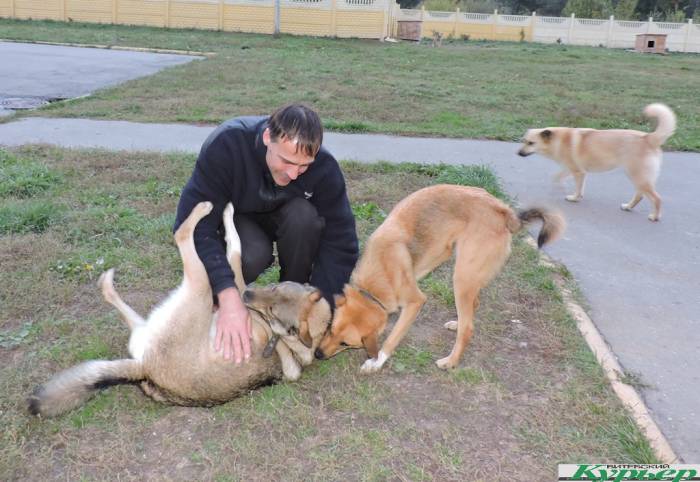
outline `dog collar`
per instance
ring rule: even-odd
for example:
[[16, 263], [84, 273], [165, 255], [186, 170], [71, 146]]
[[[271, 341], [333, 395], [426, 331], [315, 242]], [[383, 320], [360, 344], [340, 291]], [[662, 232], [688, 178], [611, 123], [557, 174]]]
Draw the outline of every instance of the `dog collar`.
[[384, 304], [371, 293], [368, 291], [356, 285], [352, 286], [364, 296], [364, 297], [377, 304], [386, 312], [388, 312], [388, 311]]

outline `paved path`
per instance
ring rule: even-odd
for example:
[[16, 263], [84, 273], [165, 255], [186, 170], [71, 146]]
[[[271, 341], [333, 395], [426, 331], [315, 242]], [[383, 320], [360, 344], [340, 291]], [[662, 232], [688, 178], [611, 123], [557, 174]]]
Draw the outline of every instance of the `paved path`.
[[180, 55], [87, 48], [80, 48], [51, 45], [0, 42], [0, 116], [8, 114], [11, 109], [2, 107], [12, 101], [14, 105], [19, 98], [29, 102], [34, 99], [45, 100], [73, 98], [89, 94], [101, 88], [117, 85], [128, 80], [153, 74], [164, 68], [189, 62], [199, 57]]
[[[383, 160], [395, 162], [486, 164], [494, 168], [502, 179], [506, 189], [523, 204], [547, 203], [563, 210], [570, 224], [565, 238], [547, 248], [548, 253], [565, 264], [575, 276], [590, 304], [589, 313], [625, 368], [650, 386], [642, 392], [658, 423], [679, 455], [688, 463], [700, 463], [700, 359], [700, 224], [698, 218], [700, 199], [696, 194], [700, 179], [700, 155], [693, 153], [667, 153], [658, 188], [664, 200], [664, 216], [660, 223], [652, 223], [645, 219], [650, 205], [644, 200], [633, 213], [620, 211], [618, 205], [630, 197], [633, 188], [620, 171], [590, 176], [585, 200], [577, 204], [564, 201], [565, 188], [550, 181], [557, 170], [554, 163], [538, 156], [521, 158], [516, 155], [517, 144], [502, 142], [399, 137], [326, 133], [325, 144], [339, 159], [352, 159], [368, 162]], [[122, 150], [198, 152], [200, 145], [212, 128], [177, 124], [139, 124], [115, 121], [26, 118], [0, 125], [0, 144], [13, 145], [42, 142], [69, 147], [96, 147]]]

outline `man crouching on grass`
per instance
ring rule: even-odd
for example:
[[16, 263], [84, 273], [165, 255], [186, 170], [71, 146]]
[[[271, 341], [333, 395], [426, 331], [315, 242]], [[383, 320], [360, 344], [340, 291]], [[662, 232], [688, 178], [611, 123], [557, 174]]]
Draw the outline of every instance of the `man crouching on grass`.
[[317, 113], [303, 104], [290, 104], [275, 111], [271, 116], [234, 118], [221, 124], [204, 142], [191, 177], [184, 188], [179, 201], [174, 229], [180, 226], [198, 202], [211, 201], [215, 207], [197, 226], [194, 236], [196, 250], [206, 269], [213, 292], [218, 299], [219, 311], [216, 328], [215, 348], [222, 351], [226, 359], [233, 358], [237, 364], [250, 357], [251, 320], [234, 283], [234, 276], [226, 257], [222, 213], [227, 203], [231, 202], [235, 208], [234, 223], [241, 240], [243, 277], [246, 284], [255, 280], [273, 261], [273, 241], [277, 246], [281, 281], [309, 282], [320, 289], [332, 305], [332, 294], [341, 293], [358, 258], [358, 243], [354, 219], [347, 196], [344, 178], [336, 159], [322, 147], [323, 128]]

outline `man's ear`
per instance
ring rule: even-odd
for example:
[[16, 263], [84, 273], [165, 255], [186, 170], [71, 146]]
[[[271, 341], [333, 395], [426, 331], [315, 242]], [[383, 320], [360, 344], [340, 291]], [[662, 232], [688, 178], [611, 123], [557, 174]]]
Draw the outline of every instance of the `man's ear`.
[[268, 126], [263, 132], [262, 139], [263, 139], [263, 143], [265, 146], [269, 146], [271, 139], [270, 130]]
[[370, 358], [377, 358], [379, 350], [378, 346], [377, 333], [375, 332], [363, 338], [362, 337], [362, 341], [367, 353]]
[[553, 135], [552, 131], [548, 129], [544, 129], [540, 134], [543, 140], [548, 141], [550, 140]]

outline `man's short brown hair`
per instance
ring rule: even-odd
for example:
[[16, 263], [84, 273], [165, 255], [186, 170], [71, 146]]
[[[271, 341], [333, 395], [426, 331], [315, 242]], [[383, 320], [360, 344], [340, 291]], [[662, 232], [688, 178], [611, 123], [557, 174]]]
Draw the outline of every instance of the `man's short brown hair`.
[[317, 154], [321, 146], [323, 138], [323, 128], [319, 117], [317, 113], [309, 107], [303, 104], [294, 103], [284, 106], [278, 109], [271, 115], [268, 127], [270, 131], [271, 140], [275, 142], [279, 139], [285, 139], [296, 142], [297, 152], [301, 149], [307, 155], [313, 157]]

